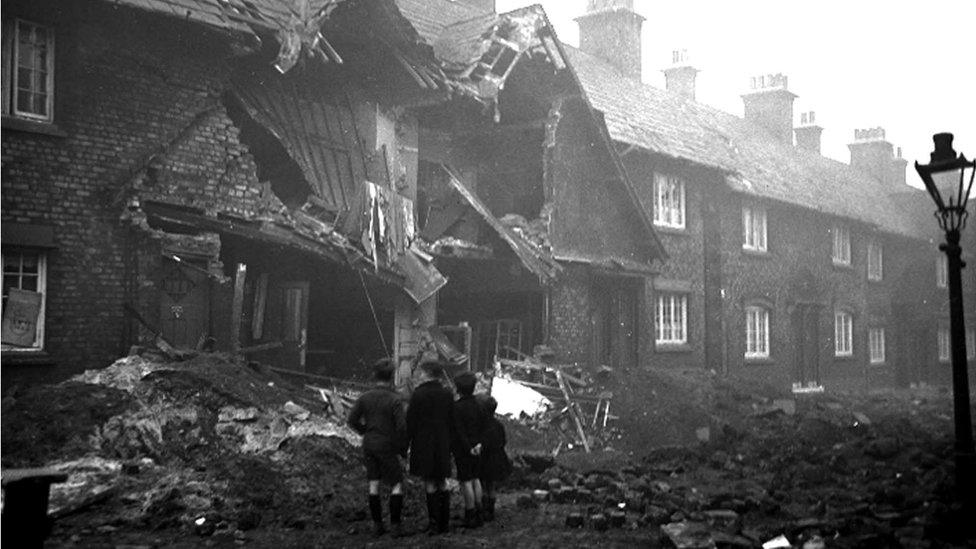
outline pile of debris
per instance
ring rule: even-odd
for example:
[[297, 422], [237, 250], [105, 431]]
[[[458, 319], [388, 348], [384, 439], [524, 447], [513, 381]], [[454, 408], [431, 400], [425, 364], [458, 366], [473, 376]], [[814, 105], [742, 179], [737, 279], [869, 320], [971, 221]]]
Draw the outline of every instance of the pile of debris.
[[799, 395], [794, 399], [769, 397], [737, 391], [733, 400], [725, 400], [721, 381], [702, 387], [715, 398], [709, 413], [726, 417], [707, 439], [693, 445], [658, 447], [637, 460], [621, 452], [561, 454], [544, 472], [526, 477], [530, 489], [516, 500], [521, 508], [556, 508], [568, 527], [602, 530], [615, 528], [646, 529], [659, 536], [666, 546], [689, 548], [740, 547], [911, 547], [960, 546], [967, 541], [965, 513], [952, 497], [950, 402], [946, 394], [933, 391], [912, 394], [888, 393], [870, 396]]
[[69, 474], [69, 482], [52, 486], [50, 509], [55, 518], [68, 519], [98, 504], [98, 519], [92, 527], [156, 529], [169, 527], [247, 529], [259, 523], [285, 525], [339, 521], [346, 509], [358, 508], [360, 468], [355, 447], [361, 439], [341, 421], [348, 401], [338, 390], [312, 390], [266, 368], [238, 361], [225, 354], [196, 353], [188, 360], [167, 360], [156, 350], [123, 358], [105, 369], [92, 370], [60, 384], [30, 388], [3, 400], [4, 468], [44, 466]]
[[488, 381], [488, 390], [499, 402], [498, 413], [511, 415], [517, 418], [524, 424], [539, 430], [553, 430], [561, 440], [552, 453], [557, 456], [564, 446], [570, 450], [579, 445], [588, 453], [594, 448], [600, 446], [607, 431], [609, 421], [616, 418], [609, 413], [614, 393], [602, 389], [594, 383], [589, 373], [577, 366], [556, 364], [551, 359], [553, 353], [543, 346], [538, 346], [534, 355], [527, 355], [514, 349], [507, 349], [519, 356], [519, 360], [502, 358], [496, 359], [492, 376]]

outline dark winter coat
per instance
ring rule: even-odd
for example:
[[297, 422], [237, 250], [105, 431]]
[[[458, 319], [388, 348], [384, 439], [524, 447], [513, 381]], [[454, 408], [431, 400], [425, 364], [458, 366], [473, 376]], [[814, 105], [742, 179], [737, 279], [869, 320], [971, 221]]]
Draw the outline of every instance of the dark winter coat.
[[363, 436], [363, 450], [384, 453], [406, 453], [406, 425], [404, 404], [400, 397], [389, 384], [380, 384], [375, 388], [361, 395], [350, 411], [347, 423], [354, 430]]
[[454, 418], [455, 436], [453, 449], [456, 454], [465, 456], [470, 455], [470, 450], [478, 444], [482, 443], [488, 417], [484, 408], [473, 395], [460, 397], [454, 404]]
[[505, 449], [507, 443], [505, 430], [503, 424], [493, 416], [487, 419], [487, 425], [483, 442], [481, 479], [495, 482], [503, 480], [511, 474], [512, 466]]
[[453, 417], [453, 394], [437, 381], [427, 381], [416, 388], [410, 400], [407, 412], [407, 428], [410, 445], [410, 473], [425, 479], [443, 479], [451, 476], [451, 436]]

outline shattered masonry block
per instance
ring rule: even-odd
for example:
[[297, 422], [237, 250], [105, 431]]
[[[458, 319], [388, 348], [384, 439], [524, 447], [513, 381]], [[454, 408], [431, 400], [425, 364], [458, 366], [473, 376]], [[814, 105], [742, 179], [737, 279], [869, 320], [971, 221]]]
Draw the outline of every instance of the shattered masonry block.
[[620, 528], [624, 526], [626, 522], [626, 513], [622, 511], [612, 511], [609, 516], [609, 522], [611, 527]]
[[534, 500], [541, 502], [547, 501], [550, 496], [550, 491], [537, 489], [533, 491], [532, 496]]
[[523, 494], [519, 496], [516, 501], [516, 507], [519, 509], [533, 509], [538, 508], [538, 504], [532, 496]]
[[572, 513], [566, 516], [565, 525], [570, 528], [582, 528], [584, 525], [584, 518], [582, 514], [578, 513]]
[[590, 515], [590, 523], [593, 528], [598, 531], [606, 531], [609, 526], [609, 522], [607, 516], [601, 513]]
[[741, 531], [742, 525], [742, 519], [736, 511], [721, 509], [704, 511], [705, 518], [709, 525], [714, 529], [722, 531], [731, 534], [736, 534]]
[[557, 478], [552, 478], [547, 481], [548, 490], [553, 491], [558, 490], [562, 485], [562, 481]]

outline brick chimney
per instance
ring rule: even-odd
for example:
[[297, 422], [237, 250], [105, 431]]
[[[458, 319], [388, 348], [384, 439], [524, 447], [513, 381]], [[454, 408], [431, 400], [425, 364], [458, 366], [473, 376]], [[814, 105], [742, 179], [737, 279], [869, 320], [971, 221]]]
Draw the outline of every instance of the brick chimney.
[[850, 152], [850, 165], [895, 188], [906, 184], [905, 170], [907, 165], [907, 161], [901, 157], [901, 147], [897, 151], [897, 156], [895, 156], [893, 144], [886, 140], [885, 130], [881, 127], [865, 129], [856, 129], [853, 143], [848, 145]]
[[780, 73], [776, 74], [760, 75], [750, 79], [750, 91], [742, 96], [744, 104], [745, 119], [764, 127], [775, 137], [785, 143], [793, 144], [793, 102], [797, 95], [788, 91], [788, 82], [787, 77]]
[[816, 123], [814, 111], [801, 113], [800, 125], [794, 129], [797, 148], [820, 154], [821, 152], [821, 136], [823, 128]]
[[625, 75], [639, 80], [641, 76], [641, 28], [645, 18], [633, 11], [633, 0], [587, 0], [586, 13], [575, 19], [579, 26], [580, 50], [603, 59], [611, 64]]
[[672, 51], [672, 65], [662, 71], [665, 75], [666, 81], [666, 89], [690, 100], [695, 100], [695, 84], [696, 76], [699, 70], [692, 66], [687, 55], [687, 50], [681, 49]]

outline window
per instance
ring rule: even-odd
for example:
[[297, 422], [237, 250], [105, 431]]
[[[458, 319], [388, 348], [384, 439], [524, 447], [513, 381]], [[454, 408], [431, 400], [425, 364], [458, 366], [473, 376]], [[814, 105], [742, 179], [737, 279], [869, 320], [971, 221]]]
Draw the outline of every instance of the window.
[[835, 314], [835, 356], [842, 357], [852, 356], [853, 352], [853, 320], [851, 314], [845, 311], [837, 311]]
[[[17, 302], [20, 314], [16, 318], [4, 323], [2, 350], [7, 351], [12, 350], [23, 351], [42, 350], [44, 338], [44, 317], [46, 285], [46, 257], [44, 253], [36, 250], [15, 250], [3, 250], [2, 259], [3, 283], [2, 291], [3, 319], [15, 313], [7, 310]], [[30, 293], [19, 293], [19, 289]], [[12, 289], [15, 296], [11, 298]]]
[[947, 257], [944, 255], [940, 255], [936, 261], [936, 283], [938, 288], [947, 288], [948, 272]]
[[883, 277], [883, 250], [882, 245], [876, 242], [869, 242], [867, 249], [867, 279], [873, 281], [881, 281]]
[[683, 181], [675, 177], [654, 174], [654, 210], [653, 221], [655, 225], [680, 229], [685, 229], [685, 186]]
[[834, 264], [841, 265], [851, 265], [851, 250], [850, 233], [848, 228], [843, 226], [834, 226], [833, 231], [833, 236], [832, 259]]
[[871, 364], [880, 364], [885, 362], [885, 332], [884, 328], [873, 328], [869, 330], [869, 360]]
[[655, 317], [656, 343], [661, 344], [683, 344], [687, 342], [687, 296], [679, 294], [663, 293], [657, 296]]
[[938, 358], [940, 362], [949, 362], [951, 354], [951, 341], [950, 332], [947, 327], [940, 327], [938, 330]]
[[3, 33], [3, 114], [37, 121], [48, 122], [53, 121], [54, 64], [54, 37], [52, 29], [19, 19], [4, 20]]
[[757, 207], [743, 207], [743, 249], [754, 251], [763, 252], [767, 252], [767, 218], [765, 209]]
[[746, 318], [746, 345], [745, 358], [769, 358], [769, 311], [763, 307], [757, 306], [749, 306], [745, 308]]

